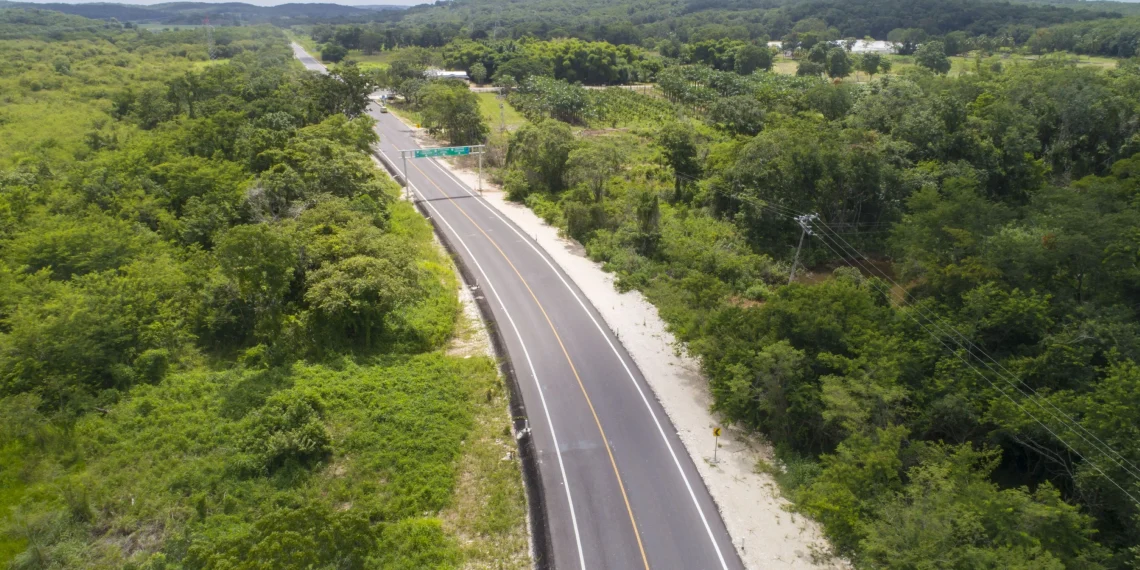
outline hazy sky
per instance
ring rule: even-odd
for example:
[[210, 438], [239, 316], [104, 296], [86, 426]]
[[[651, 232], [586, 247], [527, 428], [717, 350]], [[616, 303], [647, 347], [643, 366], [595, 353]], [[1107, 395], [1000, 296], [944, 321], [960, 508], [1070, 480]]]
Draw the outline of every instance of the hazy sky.
[[[259, 6], [272, 6], [289, 3], [327, 3], [354, 6], [355, 5], [402, 5], [407, 6], [428, 3], [435, 0], [338, 0], [334, 2], [330, 1], [314, 0], [292, 2], [285, 0], [187, 0], [214, 3], [236, 1]], [[18, 1], [38, 3], [65, 3], [72, 4], [102, 2], [135, 5], [146, 5], [162, 3], [176, 0], [72, 0], [60, 2], [59, 0], [13, 0]]]

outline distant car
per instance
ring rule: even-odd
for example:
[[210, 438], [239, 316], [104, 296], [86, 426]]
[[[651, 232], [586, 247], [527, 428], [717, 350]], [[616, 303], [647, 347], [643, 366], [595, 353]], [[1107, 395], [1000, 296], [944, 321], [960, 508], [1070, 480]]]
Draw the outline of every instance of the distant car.
[[381, 113], [388, 113], [389, 111], [387, 107], [383, 105], [380, 105], [379, 108]]

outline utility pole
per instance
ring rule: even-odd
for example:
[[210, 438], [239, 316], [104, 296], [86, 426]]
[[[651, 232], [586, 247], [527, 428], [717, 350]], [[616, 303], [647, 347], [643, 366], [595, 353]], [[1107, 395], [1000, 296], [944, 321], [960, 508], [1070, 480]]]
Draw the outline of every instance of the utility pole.
[[796, 221], [802, 228], [801, 237], [798, 244], [796, 252], [790, 272], [788, 284], [790, 284], [794, 281], [795, 272], [804, 240], [809, 235], [814, 235], [810, 223], [818, 218], [818, 214], [807, 214], [794, 217]]
[[204, 20], [204, 25], [206, 29], [208, 57], [211, 61], [215, 59], [215, 46], [212, 28], [209, 21], [208, 15]]

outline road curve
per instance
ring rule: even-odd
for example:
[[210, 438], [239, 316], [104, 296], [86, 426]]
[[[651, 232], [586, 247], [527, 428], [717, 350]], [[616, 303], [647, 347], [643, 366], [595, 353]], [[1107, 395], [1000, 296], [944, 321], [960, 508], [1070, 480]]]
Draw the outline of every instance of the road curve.
[[[459, 254], [478, 282], [476, 295], [486, 296], [516, 373], [534, 439], [547, 512], [554, 567], [561, 569], [743, 569], [713, 501], [676, 432], [633, 360], [577, 286], [529, 237], [433, 159], [409, 159], [407, 175], [415, 198], [434, 219], [451, 248]], [[407, 126], [394, 116], [370, 107], [381, 142], [378, 151], [400, 167], [399, 149], [419, 148]], [[307, 68], [323, 72], [323, 67], [294, 43], [294, 51]]]

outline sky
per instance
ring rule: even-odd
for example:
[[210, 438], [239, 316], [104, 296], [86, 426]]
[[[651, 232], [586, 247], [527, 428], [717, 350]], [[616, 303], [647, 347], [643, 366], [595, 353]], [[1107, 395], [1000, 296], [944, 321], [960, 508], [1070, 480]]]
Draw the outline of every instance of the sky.
[[[207, 3], [217, 3], [235, 1], [260, 6], [272, 6], [290, 3], [325, 3], [351, 6], [372, 5], [395, 5], [408, 6], [426, 3], [435, 0], [340, 0], [334, 1], [310, 0], [186, 0]], [[142, 6], [167, 2], [175, 0], [13, 0], [17, 1], [39, 3], [60, 3], [75, 4], [100, 2]]]

